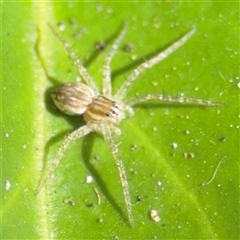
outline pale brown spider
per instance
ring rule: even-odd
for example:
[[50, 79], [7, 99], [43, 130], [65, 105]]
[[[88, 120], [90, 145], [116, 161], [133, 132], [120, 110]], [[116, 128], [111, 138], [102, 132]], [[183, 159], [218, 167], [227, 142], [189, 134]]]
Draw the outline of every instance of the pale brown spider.
[[131, 72], [122, 85], [118, 90], [116, 94], [112, 95], [111, 74], [110, 64], [126, 32], [127, 28], [125, 24], [119, 35], [112, 45], [105, 59], [103, 70], [103, 85], [102, 94], [98, 90], [93, 79], [89, 74], [87, 70], [80, 62], [76, 55], [67, 41], [62, 37], [51, 27], [52, 31], [65, 48], [83, 80], [87, 84], [77, 83], [67, 83], [55, 89], [51, 96], [56, 106], [64, 113], [70, 115], [83, 115], [86, 125], [82, 126], [68, 135], [62, 144], [47, 174], [40, 181], [36, 193], [38, 194], [46, 183], [60, 162], [66, 149], [71, 142], [88, 134], [93, 131], [101, 133], [111, 152], [116, 162], [118, 169], [125, 199], [129, 222], [132, 227], [134, 226], [130, 196], [128, 187], [128, 183], [123, 163], [120, 157], [118, 147], [113, 139], [113, 133], [120, 135], [121, 131], [117, 126], [125, 117], [126, 112], [133, 116], [133, 106], [140, 103], [152, 100], [156, 100], [160, 102], [169, 103], [189, 104], [207, 106], [220, 106], [222, 103], [182, 97], [181, 96], [173, 97], [160, 94], [148, 94], [135, 97], [125, 100], [126, 94], [129, 88], [134, 82], [138, 76], [162, 60], [167, 57], [181, 46], [194, 34], [195, 30], [191, 30], [181, 38], [166, 49], [151, 59], [141, 64]]

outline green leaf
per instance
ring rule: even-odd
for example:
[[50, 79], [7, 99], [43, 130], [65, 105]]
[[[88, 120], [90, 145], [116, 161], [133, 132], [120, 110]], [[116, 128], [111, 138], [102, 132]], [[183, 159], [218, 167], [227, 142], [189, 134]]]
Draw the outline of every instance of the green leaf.
[[[174, 238], [238, 239], [239, 207], [238, 202], [239, 170], [239, 70], [239, 27], [238, 22], [239, 10], [237, 2], [158, 2], [91, 2], [67, 3], [39, 2], [30, 3], [2, 2], [2, 114], [2, 220], [2, 239], [48, 239], [52, 238], [61, 239], [168, 239]], [[58, 29], [71, 45], [100, 87], [102, 78], [101, 70], [106, 52], [95, 49], [96, 44], [103, 41], [110, 46], [124, 21], [128, 21], [128, 31], [112, 63], [113, 88], [116, 92], [128, 75], [139, 63], [149, 58], [178, 39], [189, 30], [195, 27], [198, 31], [187, 43], [162, 62], [139, 77], [128, 93], [128, 98], [138, 93], [162, 93], [173, 96], [182, 93], [188, 97], [198, 98], [226, 103], [225, 107], [203, 108], [160, 104], [146, 104], [136, 107], [134, 117], [125, 120], [118, 126], [122, 131], [121, 137], [116, 138], [127, 173], [131, 197], [135, 227], [129, 226], [119, 175], [112, 156], [101, 135], [93, 133], [70, 144], [61, 163], [38, 196], [35, 193], [40, 177], [47, 171], [63, 140], [65, 135], [84, 124], [82, 117], [73, 117], [64, 115], [57, 110], [49, 97], [52, 89], [62, 83], [76, 81], [78, 75], [63, 47], [50, 30], [48, 23]], [[151, 221], [150, 210], [156, 210], [161, 220], [157, 222]], [[126, 44], [132, 44], [133, 50], [129, 52], [123, 49]], [[86, 183], [87, 176], [93, 176], [93, 183]]]

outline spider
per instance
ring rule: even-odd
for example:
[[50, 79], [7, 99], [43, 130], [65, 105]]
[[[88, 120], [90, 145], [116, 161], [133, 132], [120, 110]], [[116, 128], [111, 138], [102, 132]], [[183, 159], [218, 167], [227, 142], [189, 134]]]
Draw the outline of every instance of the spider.
[[124, 167], [123, 162], [120, 156], [118, 146], [114, 141], [113, 134], [120, 135], [121, 131], [117, 126], [125, 117], [127, 112], [131, 117], [134, 113], [132, 106], [153, 100], [163, 103], [187, 104], [207, 106], [219, 106], [223, 103], [199, 99], [187, 98], [180, 96], [173, 97], [160, 94], [152, 94], [142, 95], [125, 100], [127, 91], [137, 78], [148, 69], [163, 60], [188, 41], [188, 39], [194, 34], [195, 29], [191, 30], [163, 51], [159, 53], [151, 59], [144, 62], [130, 72], [125, 81], [115, 94], [112, 94], [111, 77], [111, 70], [110, 66], [112, 59], [116, 52], [127, 30], [127, 25], [125, 24], [111, 46], [106, 56], [102, 70], [103, 80], [101, 93], [98, 89], [93, 79], [77, 57], [73, 51], [69, 43], [50, 26], [54, 35], [61, 42], [78, 71], [85, 84], [75, 82], [63, 84], [55, 89], [51, 95], [53, 101], [59, 110], [68, 115], [83, 115], [86, 124], [80, 127], [68, 135], [63, 142], [47, 174], [40, 179], [36, 192], [38, 194], [51, 176], [63, 157], [65, 151], [71, 142], [83, 137], [91, 132], [95, 131], [103, 135], [103, 137], [111, 152], [118, 168], [120, 178], [124, 196], [128, 218], [131, 227], [135, 226], [132, 213], [132, 208], [126, 173]]

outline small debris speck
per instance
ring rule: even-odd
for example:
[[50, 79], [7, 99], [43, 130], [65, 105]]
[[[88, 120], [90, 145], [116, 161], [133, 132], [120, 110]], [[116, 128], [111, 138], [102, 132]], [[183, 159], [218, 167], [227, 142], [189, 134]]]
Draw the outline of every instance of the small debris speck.
[[157, 211], [155, 210], [151, 210], [150, 213], [151, 219], [155, 222], [159, 222], [161, 220], [159, 216], [158, 215]]
[[99, 41], [95, 46], [96, 49], [99, 50], [104, 50], [106, 47], [106, 45], [104, 41]]
[[131, 58], [131, 60], [135, 61], [137, 59], [137, 55], [133, 55], [129, 58]]
[[189, 157], [191, 158], [195, 158], [195, 154], [193, 153], [189, 153]]
[[226, 137], [224, 136], [220, 138], [219, 141], [224, 142], [226, 141]]
[[11, 184], [9, 180], [6, 180], [5, 183], [5, 188], [8, 192], [9, 188], [10, 190]]
[[178, 144], [174, 142], [173, 141], [172, 145], [175, 150], [178, 146]]
[[133, 151], [137, 149], [137, 145], [136, 144], [132, 144], [131, 147], [132, 152]]
[[185, 134], [189, 135], [191, 133], [189, 132], [191, 131], [187, 130], [186, 129]]
[[158, 82], [152, 82], [153, 86], [158, 86]]
[[140, 196], [137, 197], [137, 202], [142, 202], [142, 197]]
[[157, 29], [159, 29], [161, 26], [162, 25], [158, 22], [154, 24], [154, 27]]
[[166, 79], [170, 77], [168, 76], [170, 75], [166, 74], [164, 76]]
[[66, 27], [66, 26], [63, 22], [59, 22], [58, 25], [58, 27], [60, 31], [64, 31]]
[[124, 50], [127, 52], [132, 52], [134, 48], [132, 44], [127, 44], [124, 46]]
[[96, 193], [98, 205], [102, 204], [101, 203], [101, 200], [99, 192], [98, 192], [97, 188], [93, 187], [95, 193]]
[[87, 176], [86, 179], [86, 183], [90, 183], [94, 181], [93, 180], [92, 176]]

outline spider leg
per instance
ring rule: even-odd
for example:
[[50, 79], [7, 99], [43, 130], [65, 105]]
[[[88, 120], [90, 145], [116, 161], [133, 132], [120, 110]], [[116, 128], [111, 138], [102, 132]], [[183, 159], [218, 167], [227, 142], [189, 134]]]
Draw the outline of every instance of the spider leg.
[[104, 96], [110, 96], [112, 95], [111, 76], [111, 71], [110, 66], [112, 59], [116, 52], [126, 32], [127, 28], [127, 24], [125, 23], [120, 33], [113, 43], [111, 47], [109, 52], [106, 57], [105, 60], [103, 68], [103, 89], [102, 91]]
[[189, 105], [193, 105], [210, 106], [222, 106], [225, 104], [221, 102], [213, 102], [208, 100], [196, 99], [192, 98], [188, 98], [181, 96], [175, 96], [177, 97], [163, 95], [161, 94], [148, 94], [146, 95], [141, 95], [127, 100], [126, 103], [127, 105], [132, 106], [145, 102], [153, 100], [157, 100], [162, 103], [172, 103]]
[[50, 25], [49, 26], [53, 33], [57, 38], [63, 45], [71, 59], [78, 71], [80, 76], [82, 77], [85, 82], [94, 92], [97, 95], [99, 91], [98, 91], [97, 87], [92, 78], [85, 67], [83, 66], [77, 56], [73, 51], [70, 45], [63, 37], [58, 34], [54, 28]]
[[127, 210], [129, 222], [132, 228], [134, 225], [132, 213], [132, 209], [130, 195], [129, 191], [127, 178], [124, 167], [123, 162], [120, 157], [119, 154], [118, 148], [114, 141], [113, 140], [111, 132], [111, 130], [108, 126], [104, 125], [106, 126], [101, 129], [104, 138], [116, 162], [116, 164], [118, 168], [119, 173], [122, 186], [125, 199], [125, 202]]
[[68, 146], [70, 142], [71, 142], [86, 135], [92, 131], [92, 129], [86, 125], [85, 125], [76, 130], [67, 136], [63, 142], [57, 154], [54, 159], [49, 171], [48, 171], [47, 175], [40, 179], [36, 192], [36, 195], [38, 195], [41, 190], [55, 170], [59, 164], [64, 154], [64, 153]]
[[128, 89], [133, 83], [138, 76], [145, 71], [161, 61], [166, 58], [172, 53], [178, 49], [181, 46], [188, 41], [189, 38], [195, 33], [195, 29], [193, 29], [190, 31], [177, 41], [175, 42], [162, 52], [161, 52], [157, 55], [151, 59], [146, 62], [144, 62], [137, 67], [137, 68], [133, 70], [119, 89], [116, 94], [116, 97], [120, 99], [123, 99], [125, 96]]

